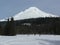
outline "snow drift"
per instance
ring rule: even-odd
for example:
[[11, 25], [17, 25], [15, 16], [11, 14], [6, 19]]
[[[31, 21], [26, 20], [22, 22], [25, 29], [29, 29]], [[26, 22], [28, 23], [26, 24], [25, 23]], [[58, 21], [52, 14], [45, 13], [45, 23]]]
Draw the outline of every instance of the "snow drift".
[[60, 45], [60, 36], [58, 35], [19, 35], [15, 36], [0, 36], [0, 45]]

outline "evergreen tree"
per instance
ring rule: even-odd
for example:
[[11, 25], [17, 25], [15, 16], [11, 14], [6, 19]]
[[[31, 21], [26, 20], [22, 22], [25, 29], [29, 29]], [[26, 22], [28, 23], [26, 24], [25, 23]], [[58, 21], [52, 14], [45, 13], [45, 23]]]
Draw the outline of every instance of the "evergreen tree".
[[16, 33], [14, 25], [14, 21], [13, 16], [9, 22], [9, 18], [5, 27], [5, 32], [4, 30], [5, 34], [5, 35], [12, 36], [12, 35], [16, 35], [15, 31]]
[[4, 34], [3, 33], [3, 29], [1, 25], [0, 26], [0, 35]]
[[10, 35], [16, 35], [15, 25], [14, 20], [14, 18], [12, 17], [9, 25], [10, 27]]
[[9, 20], [8, 18], [8, 20], [5, 27], [4, 34], [5, 35], [9, 35], [10, 34], [10, 30], [8, 29], [10, 29], [9, 24], [10, 23]]

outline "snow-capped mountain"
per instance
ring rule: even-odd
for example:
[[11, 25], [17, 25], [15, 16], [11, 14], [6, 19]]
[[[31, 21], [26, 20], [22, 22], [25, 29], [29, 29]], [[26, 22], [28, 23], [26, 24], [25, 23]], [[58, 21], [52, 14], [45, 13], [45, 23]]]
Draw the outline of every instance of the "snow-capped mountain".
[[[44, 17], [58, 17], [58, 16], [51, 14], [47, 13], [42, 11], [36, 7], [31, 7], [27, 9], [26, 10], [19, 13], [13, 16], [14, 18], [14, 20], [18, 20], [25, 19], [33, 18]], [[4, 19], [2, 20], [0, 21], [2, 21], [6, 20]]]
[[35, 7], [31, 7], [27, 9], [26, 10], [19, 13], [14, 16], [13, 16], [15, 20], [25, 19], [32, 18], [45, 17], [56, 17], [58, 16], [46, 13]]

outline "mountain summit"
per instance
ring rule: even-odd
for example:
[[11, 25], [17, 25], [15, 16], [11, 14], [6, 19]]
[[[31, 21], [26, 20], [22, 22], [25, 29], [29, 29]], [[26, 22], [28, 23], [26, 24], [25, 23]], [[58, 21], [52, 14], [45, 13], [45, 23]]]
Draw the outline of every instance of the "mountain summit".
[[45, 17], [58, 17], [55, 15], [49, 14], [42, 11], [36, 7], [31, 7], [27, 9], [26, 10], [19, 13], [14, 16], [13, 16], [15, 20], [26, 19], [32, 18]]
[[[31, 7], [27, 9], [26, 10], [19, 13], [12, 17], [14, 17], [14, 20], [18, 20], [25, 19], [33, 18], [44, 17], [58, 17], [58, 16], [44, 12], [36, 7]], [[5, 21], [5, 19], [1, 20], [0, 21]]]

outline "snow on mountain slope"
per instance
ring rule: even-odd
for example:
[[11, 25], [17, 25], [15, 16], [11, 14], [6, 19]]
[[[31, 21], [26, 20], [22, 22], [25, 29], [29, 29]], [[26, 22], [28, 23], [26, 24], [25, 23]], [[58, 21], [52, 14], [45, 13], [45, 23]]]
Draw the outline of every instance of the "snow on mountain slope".
[[7, 21], [5, 19], [1, 19], [0, 21]]
[[26, 10], [19, 13], [14, 16], [13, 16], [15, 20], [25, 19], [32, 18], [45, 17], [58, 17], [58, 16], [46, 13], [42, 11], [36, 7], [31, 7], [27, 9]]
[[[29, 18], [38, 18], [38, 17], [58, 17], [59, 16], [53, 15], [53, 14], [46, 13], [42, 11], [36, 7], [31, 7], [25, 10], [25, 11], [23, 11], [13, 16], [14, 17], [14, 20], [29, 19]], [[6, 21], [8, 18], [0, 20], [0, 21]], [[10, 18], [10, 17], [9, 18]]]

